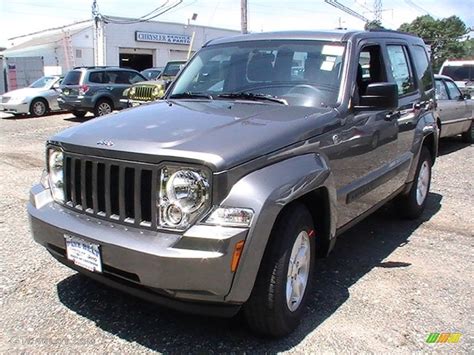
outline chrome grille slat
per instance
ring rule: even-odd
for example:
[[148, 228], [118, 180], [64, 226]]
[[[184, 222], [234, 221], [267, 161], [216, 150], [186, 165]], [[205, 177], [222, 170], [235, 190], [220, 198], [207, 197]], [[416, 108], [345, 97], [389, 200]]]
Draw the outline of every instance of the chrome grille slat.
[[126, 204], [125, 197], [125, 167], [120, 165], [119, 170], [119, 179], [118, 184], [119, 196], [118, 200], [120, 221], [124, 221], [126, 219], [126, 215], [125, 210], [126, 209], [125, 202]]
[[86, 160], [80, 160], [80, 186], [81, 204], [82, 210], [86, 211], [87, 209], [86, 185]]
[[71, 153], [65, 153], [64, 175], [65, 202], [65, 206], [77, 210], [81, 210], [101, 218], [126, 224], [149, 228], [156, 228], [156, 219], [157, 213], [155, 203], [159, 172], [159, 167], [152, 165], [97, 157], [83, 156]]
[[75, 178], [76, 174], [76, 166], [75, 161], [77, 161], [73, 158], [70, 159], [71, 165], [71, 177], [70, 182], [66, 182], [69, 183], [70, 183], [71, 195], [71, 201], [74, 208], [77, 204], [76, 191], [75, 183], [76, 184]]
[[92, 198], [93, 204], [92, 209], [93, 207], [93, 213], [96, 214], [99, 212], [98, 203], [98, 162], [94, 161], [93, 160], [92, 167]]
[[139, 225], [141, 221], [141, 180], [142, 170], [141, 168], [137, 168], [136, 170], [135, 168], [134, 185], [134, 211], [135, 215], [134, 217], [134, 221], [136, 225]]
[[105, 211], [106, 217], [110, 217], [111, 215], [111, 211], [110, 190], [110, 183], [111, 185], [110, 176], [110, 164], [106, 162], [105, 167], [105, 175], [104, 179], [105, 191]]

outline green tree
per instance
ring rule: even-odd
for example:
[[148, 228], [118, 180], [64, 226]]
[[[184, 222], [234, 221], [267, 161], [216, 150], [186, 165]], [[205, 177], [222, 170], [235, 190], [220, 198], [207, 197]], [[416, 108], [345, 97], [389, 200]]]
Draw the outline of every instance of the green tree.
[[402, 24], [398, 30], [411, 33], [423, 38], [426, 44], [431, 45], [431, 58], [434, 70], [438, 71], [444, 61], [450, 58], [461, 58], [467, 54], [465, 43], [461, 41], [462, 37], [469, 33], [469, 30], [461, 19], [457, 15], [442, 19], [435, 19], [427, 14], [416, 18], [413, 22]]
[[385, 27], [383, 27], [381, 22], [377, 20], [373, 20], [365, 23], [364, 28], [367, 32], [367, 30], [371, 30], [375, 29], [376, 30], [381, 29], [385, 29]]

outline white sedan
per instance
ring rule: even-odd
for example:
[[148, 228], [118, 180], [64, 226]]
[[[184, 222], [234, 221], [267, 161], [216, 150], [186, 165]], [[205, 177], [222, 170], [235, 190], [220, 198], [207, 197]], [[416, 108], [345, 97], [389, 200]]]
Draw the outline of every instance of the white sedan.
[[59, 93], [59, 85], [61, 78], [60, 76], [45, 76], [32, 83], [29, 87], [11, 91], [0, 96], [0, 111], [13, 114], [13, 115], [30, 114], [33, 116], [38, 117], [42, 116], [51, 111], [60, 111], [57, 100]]

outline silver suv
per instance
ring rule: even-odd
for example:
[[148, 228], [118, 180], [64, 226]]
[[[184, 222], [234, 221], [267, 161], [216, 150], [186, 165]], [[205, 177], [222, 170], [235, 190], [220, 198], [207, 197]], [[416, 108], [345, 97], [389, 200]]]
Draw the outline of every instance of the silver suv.
[[282, 336], [292, 331], [304, 316], [306, 302], [314, 296], [310, 288], [317, 277], [316, 258], [328, 255], [340, 234], [390, 200], [394, 200], [402, 217], [415, 218], [422, 214], [428, 197], [432, 167], [437, 156], [438, 132], [433, 75], [423, 41], [417, 37], [395, 32], [339, 32], [261, 33], [214, 40], [206, 44], [193, 58], [169, 88], [163, 100], [119, 113], [110, 118], [76, 126], [54, 136], [47, 143], [48, 166], [40, 184], [33, 187], [28, 207], [34, 239], [62, 263], [106, 284], [173, 308], [195, 313], [230, 316], [242, 309], [251, 328], [257, 332], [274, 336]]
[[84, 117], [87, 112], [93, 112], [95, 116], [101, 116], [112, 112], [113, 110], [125, 108], [125, 105], [119, 101], [124, 98], [123, 92], [133, 84], [147, 79], [138, 72], [134, 70], [115, 67], [78, 67], [67, 73], [60, 87], [61, 91], [58, 101], [60, 108], [64, 110], [70, 111], [77, 117]]

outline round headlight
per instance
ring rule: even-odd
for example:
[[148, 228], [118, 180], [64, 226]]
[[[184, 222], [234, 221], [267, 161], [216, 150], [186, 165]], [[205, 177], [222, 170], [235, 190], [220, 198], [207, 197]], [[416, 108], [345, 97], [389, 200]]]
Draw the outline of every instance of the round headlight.
[[160, 91], [159, 87], [155, 86], [153, 89], [152, 94], [154, 96], [158, 96], [160, 92]]
[[131, 87], [128, 93], [131, 97], [132, 96], [135, 94], [136, 90], [136, 89], [135, 87]]
[[192, 213], [199, 209], [204, 204], [208, 197], [208, 183], [205, 177], [195, 171], [189, 170], [179, 170], [171, 175], [166, 184], [166, 193], [170, 202], [180, 207], [182, 211], [187, 214]]

